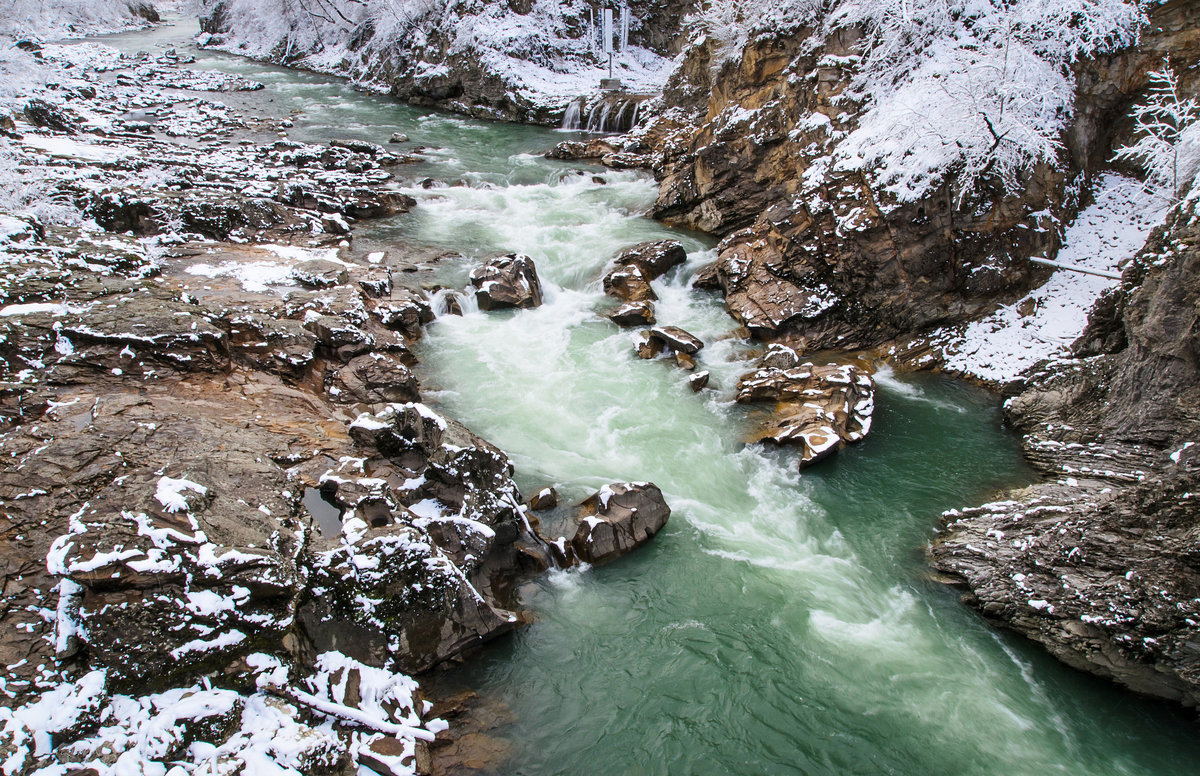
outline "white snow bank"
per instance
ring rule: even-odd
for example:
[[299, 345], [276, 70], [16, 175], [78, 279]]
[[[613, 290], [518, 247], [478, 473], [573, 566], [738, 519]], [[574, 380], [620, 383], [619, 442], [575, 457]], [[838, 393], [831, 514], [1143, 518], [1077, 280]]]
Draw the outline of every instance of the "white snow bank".
[[158, 480], [155, 497], [166, 511], [173, 513], [183, 511], [188, 511], [189, 507], [184, 493], [189, 490], [204, 496], [208, 491], [207, 487], [186, 479], [177, 479], [164, 476]]
[[131, 156], [132, 150], [105, 145], [84, 142], [59, 136], [46, 136], [27, 133], [19, 142], [34, 147], [54, 156], [79, 159], [98, 162], [112, 162]]
[[[1013, 379], [1040, 360], [1065, 356], [1071, 343], [1083, 333], [1090, 309], [1104, 291], [1117, 285], [1120, 281], [1059, 269], [1047, 283], [1019, 301], [957, 331], [933, 340], [942, 347], [946, 369], [990, 381], [1003, 382]], [[1088, 269], [1120, 274], [1120, 264], [1134, 255], [1144, 245], [1152, 229], [1163, 221], [1167, 212], [1167, 200], [1148, 193], [1139, 181], [1109, 173], [1097, 183], [1094, 204], [1082, 211], [1064, 235], [1064, 244], [1055, 261]]]

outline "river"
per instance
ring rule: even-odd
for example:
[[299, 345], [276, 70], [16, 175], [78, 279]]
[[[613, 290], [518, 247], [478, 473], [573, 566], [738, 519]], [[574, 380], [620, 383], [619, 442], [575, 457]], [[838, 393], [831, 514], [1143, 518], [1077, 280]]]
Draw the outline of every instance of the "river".
[[[753, 418], [731, 400], [738, 375], [749, 369], [749, 345], [729, 335], [734, 326], [715, 295], [688, 289], [687, 281], [713, 254], [703, 236], [674, 233], [644, 216], [655, 195], [648, 176], [545, 160], [540, 154], [567, 136], [540, 128], [488, 124], [419, 109], [352, 89], [335, 79], [276, 68], [190, 47], [187, 28], [173, 27], [103, 39], [126, 51], [170, 45], [198, 56], [196, 67], [227, 70], [268, 84], [260, 93], [220, 96], [261, 115], [293, 115], [292, 139], [317, 141], [349, 136], [383, 143], [396, 131], [431, 149], [426, 163], [398, 169], [401, 176], [448, 181], [449, 187], [407, 189], [420, 203], [412, 213], [358, 229], [356, 250], [419, 244], [461, 253], [465, 258], [441, 263], [439, 282], [462, 287], [473, 260], [499, 252], [522, 251], [534, 257], [546, 287], [546, 304], [537, 310], [439, 317], [420, 346], [425, 398], [510, 453], [525, 492], [551, 484], [572, 501], [613, 480], [651, 480], [661, 488], [674, 512], [667, 527], [647, 548], [603, 568], [550, 573], [521, 590], [536, 621], [438, 683], [469, 687], [512, 708], [515, 721], [498, 731], [513, 742], [512, 759], [491, 768], [509, 774], [901, 774], [912, 775], [1179, 774], [1195, 772], [1200, 755], [1195, 726], [1185, 715], [1069, 669], [1018, 637], [994, 630], [928, 576], [922, 553], [942, 510], [983, 500], [1000, 488], [1029, 481], [1014, 438], [1001, 428], [996, 396], [937, 376], [880, 374], [875, 428], [867, 441], [800, 475], [795, 451], [743, 445]], [[681, 326], [705, 340], [699, 368], [712, 371], [712, 389], [693, 395], [673, 364], [636, 359], [628, 335], [602, 317], [610, 305], [598, 286], [603, 267], [616, 251], [640, 240], [678, 238], [689, 248], [689, 263], [657, 282], [659, 322]]]

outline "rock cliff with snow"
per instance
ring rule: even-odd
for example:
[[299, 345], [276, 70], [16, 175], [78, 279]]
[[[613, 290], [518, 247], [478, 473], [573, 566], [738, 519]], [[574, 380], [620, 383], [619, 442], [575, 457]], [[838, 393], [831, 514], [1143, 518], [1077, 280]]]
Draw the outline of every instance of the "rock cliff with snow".
[[[596, 93], [601, 79], [608, 76], [607, 60], [598, 42], [599, 4], [580, 0], [553, 3], [548, 0], [461, 0], [457, 2], [433, 2], [429, 0], [334, 0], [313, 8], [275, 0], [205, 0], [201, 4], [204, 45], [273, 62], [342, 75], [415, 104], [430, 105], [483, 118], [559, 125], [570, 102]], [[633, 17], [629, 48], [622, 53], [614, 73], [631, 92], [659, 92], [670, 71], [670, 54], [682, 16], [695, 4], [690, 0], [659, 2], [631, 2]]]

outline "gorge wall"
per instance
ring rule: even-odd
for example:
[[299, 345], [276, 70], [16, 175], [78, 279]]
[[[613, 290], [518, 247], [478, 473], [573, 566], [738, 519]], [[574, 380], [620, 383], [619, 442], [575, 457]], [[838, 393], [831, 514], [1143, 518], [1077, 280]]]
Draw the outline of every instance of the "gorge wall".
[[707, 231], [723, 238], [713, 283], [724, 292], [729, 310], [759, 338], [795, 337], [811, 348], [859, 348], [973, 317], [1045, 280], [1047, 272], [1028, 262], [1030, 256], [1054, 257], [1063, 228], [1086, 201], [1094, 177], [1111, 156], [1132, 100], [1146, 87], [1148, 72], [1160, 66], [1165, 56], [1180, 65], [1193, 63], [1200, 49], [1196, 33], [1200, 12], [1192, 3], [1174, 2], [1156, 7], [1139, 44], [1080, 58], [1071, 65], [1073, 104], [1055, 158], [1028, 165], [1011, 187], [990, 171], [971, 179], [952, 165], [917, 197], [897, 196], [894, 185], [882, 185], [872, 170], [838, 163], [863, 121], [872, 119], [856, 85], [866, 33], [862, 27], [799, 26], [768, 29], [754, 34], [739, 55], [721, 61], [720, 44], [710, 38], [690, 48], [665, 93], [665, 118], [628, 147], [632, 150], [652, 149], [662, 185], [655, 214], [669, 223]]

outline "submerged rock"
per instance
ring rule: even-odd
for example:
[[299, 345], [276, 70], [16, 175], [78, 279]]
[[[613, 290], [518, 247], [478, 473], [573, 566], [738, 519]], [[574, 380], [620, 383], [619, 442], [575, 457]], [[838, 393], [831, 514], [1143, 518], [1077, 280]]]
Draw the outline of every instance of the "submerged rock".
[[577, 531], [569, 544], [575, 558], [584, 563], [599, 564], [613, 560], [647, 543], [666, 524], [671, 512], [658, 487], [650, 483], [615, 483], [607, 486], [591, 496], [582, 503]]
[[533, 260], [527, 256], [519, 254], [511, 254], [488, 261], [470, 272], [470, 281], [476, 289], [476, 297], [481, 310], [492, 310], [509, 308], [530, 309], [542, 305], [542, 289]]
[[[737, 403], [775, 402], [772, 417], [751, 436], [750, 441], [802, 444], [803, 450], [799, 466], [804, 468], [833, 454], [844, 445], [862, 440], [870, 431], [874, 407], [874, 383], [869, 373], [854, 364], [820, 364], [804, 363], [788, 369], [773, 366], [761, 367], [739, 379]], [[763, 360], [777, 363], [787, 359], [785, 355], [773, 350]]]

